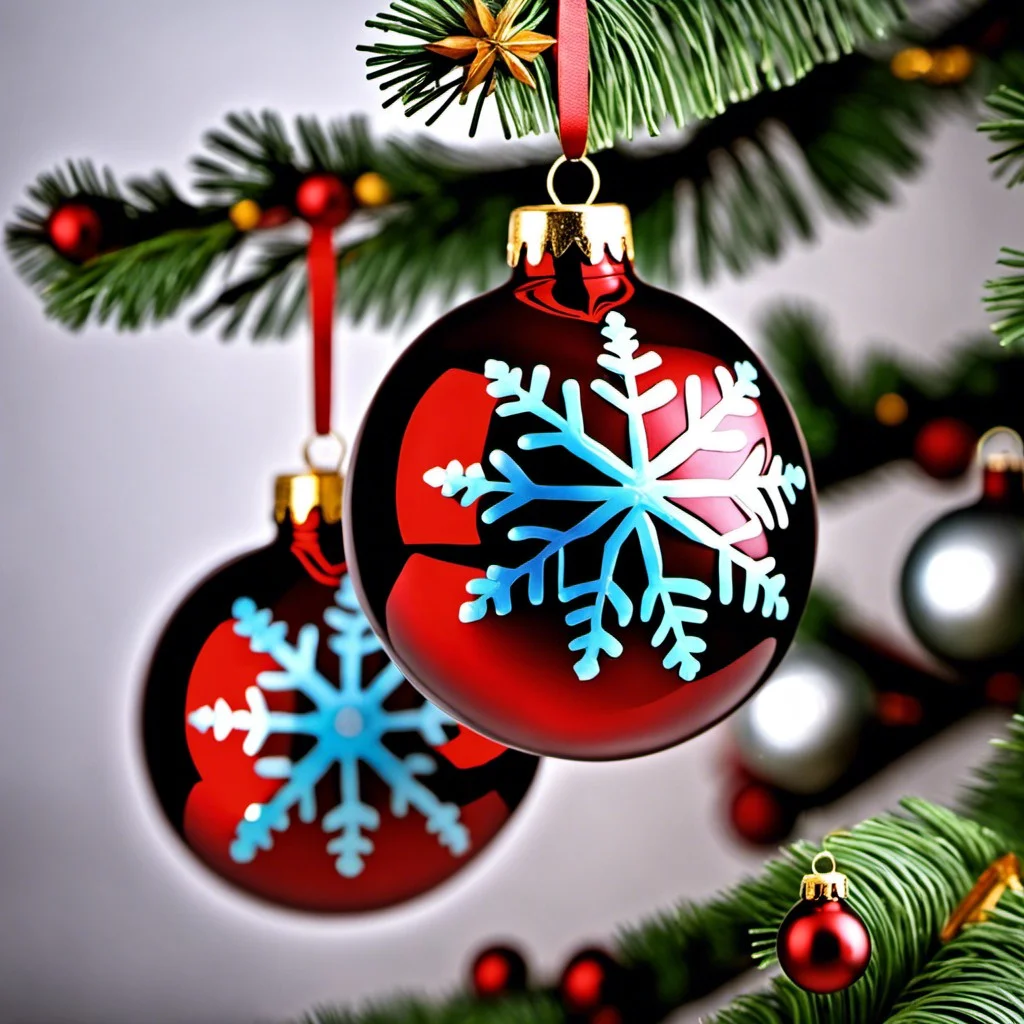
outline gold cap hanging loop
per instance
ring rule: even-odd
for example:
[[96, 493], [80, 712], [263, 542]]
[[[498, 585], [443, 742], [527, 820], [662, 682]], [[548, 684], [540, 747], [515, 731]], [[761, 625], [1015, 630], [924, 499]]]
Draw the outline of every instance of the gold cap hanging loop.
[[[999, 471], [1024, 470], [1024, 440], [1016, 430], [1005, 426], [996, 426], [988, 430], [982, 435], [977, 444], [978, 460], [986, 467]], [[1012, 443], [1014, 450], [991, 452], [986, 455], [985, 450], [989, 443], [1001, 435], [1007, 437]]]

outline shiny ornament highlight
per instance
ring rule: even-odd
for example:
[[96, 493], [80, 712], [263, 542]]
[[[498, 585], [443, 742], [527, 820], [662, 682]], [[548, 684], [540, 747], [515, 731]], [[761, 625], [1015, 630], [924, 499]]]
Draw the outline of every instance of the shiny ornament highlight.
[[865, 721], [872, 708], [871, 686], [853, 664], [814, 644], [794, 649], [754, 697], [732, 719], [732, 732], [742, 764], [759, 778], [794, 793], [807, 794], [820, 792], [839, 779], [854, 757]]

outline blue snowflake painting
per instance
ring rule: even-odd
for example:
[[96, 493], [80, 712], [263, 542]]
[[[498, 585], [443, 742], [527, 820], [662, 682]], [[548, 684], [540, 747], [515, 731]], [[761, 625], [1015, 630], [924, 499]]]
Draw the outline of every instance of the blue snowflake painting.
[[[426, 830], [454, 855], [466, 854], [471, 840], [456, 805], [442, 802], [420, 779], [436, 771], [437, 761], [426, 752], [397, 757], [383, 741], [391, 734], [416, 733], [432, 748], [447, 743], [444, 727], [455, 722], [426, 700], [412, 709], [389, 710], [384, 703], [406, 680], [390, 661], [372, 678], [364, 679], [364, 660], [383, 649], [359, 607], [348, 575], [323, 619], [332, 632], [326, 643], [339, 659], [340, 685], [330, 682], [316, 667], [321, 632], [316, 624], [302, 625], [294, 645], [287, 641], [288, 626], [246, 597], [234, 601], [235, 633], [248, 639], [252, 652], [270, 655], [281, 670], [261, 672], [246, 692], [247, 709], [233, 709], [222, 697], [193, 711], [187, 718], [190, 726], [223, 742], [234, 731], [245, 733], [242, 748], [247, 756], [256, 758], [269, 736], [283, 734], [312, 738], [312, 749], [296, 760], [281, 756], [262, 756], [254, 762], [254, 771], [262, 778], [283, 780], [267, 803], [249, 805], [238, 823], [230, 854], [234, 862], [247, 863], [273, 846], [273, 833], [288, 830], [293, 811], [304, 824], [318, 820], [316, 785], [332, 771], [338, 773], [341, 803], [323, 813], [319, 824], [330, 836], [325, 849], [335, 856], [336, 871], [347, 879], [359, 876], [375, 846], [369, 835], [381, 825], [379, 812], [360, 797], [360, 770], [365, 765], [389, 787], [391, 812], [400, 817], [412, 809], [424, 816]], [[297, 713], [269, 710], [264, 694], [288, 691], [303, 695], [314, 706], [312, 711]]]
[[[752, 417], [758, 413], [757, 369], [747, 361], [714, 368], [719, 394], [706, 410], [702, 378], [693, 374], [684, 381], [685, 430], [652, 456], [643, 417], [671, 403], [679, 392], [674, 382], [664, 378], [641, 392], [638, 379], [663, 364], [656, 351], [641, 352], [636, 334], [619, 312], [610, 312], [601, 334], [607, 339], [596, 363], [617, 380], [593, 379], [589, 388], [604, 402], [623, 413], [628, 434], [628, 461], [589, 435], [584, 422], [579, 381], [570, 378], [561, 383], [562, 413], [548, 403], [549, 368], [535, 365], [525, 386], [524, 371], [497, 360], [486, 361], [487, 393], [500, 401], [495, 411], [500, 418], [527, 416], [549, 428], [523, 432], [517, 446], [526, 452], [559, 446], [603, 479], [592, 483], [539, 484], [505, 451], [493, 450], [487, 455], [493, 479], [479, 462], [465, 467], [457, 460], [426, 470], [424, 482], [467, 507], [488, 496], [496, 499], [479, 516], [487, 525], [531, 504], [535, 525], [518, 525], [507, 531], [510, 541], [534, 543], [535, 551], [516, 566], [489, 565], [484, 576], [470, 580], [466, 588], [472, 599], [461, 605], [460, 620], [473, 623], [492, 611], [504, 616], [523, 595], [534, 605], [543, 605], [550, 587], [544, 576], [552, 558], [557, 566], [557, 601], [573, 606], [564, 619], [578, 633], [567, 646], [580, 655], [573, 668], [582, 681], [599, 675], [602, 657], [619, 657], [624, 647], [613, 631], [627, 627], [636, 616], [652, 626], [651, 646], [667, 648], [662, 664], [688, 682], [699, 674], [706, 644], [695, 628], [707, 621], [711, 588], [702, 580], [665, 575], [658, 529], [668, 529], [717, 553], [717, 594], [722, 605], [733, 602], [735, 571], [743, 581], [742, 610], [783, 620], [790, 614], [783, 575], [772, 556], [754, 558], [738, 547], [766, 531], [789, 526], [788, 506], [808, 484], [804, 468], [767, 456], [765, 442], [757, 443], [731, 478], [671, 477], [698, 452], [740, 452], [749, 444], [745, 432], [722, 426], [727, 417]], [[676, 502], [704, 498], [729, 498], [744, 515], [743, 524], [722, 534]], [[600, 563], [585, 582], [566, 583], [566, 554], [574, 543], [606, 532]], [[633, 536], [637, 540], [647, 581], [641, 593], [629, 594], [615, 579], [622, 546]], [[580, 503], [575, 524], [565, 530], [543, 525], [543, 502]]]

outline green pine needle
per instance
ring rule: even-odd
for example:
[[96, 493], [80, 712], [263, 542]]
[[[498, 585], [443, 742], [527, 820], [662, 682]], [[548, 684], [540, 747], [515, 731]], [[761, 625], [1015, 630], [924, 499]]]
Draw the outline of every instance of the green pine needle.
[[[983, 123], [979, 129], [988, 134], [1002, 148], [989, 159], [996, 165], [996, 175], [1006, 178], [1008, 188], [1024, 183], [1024, 91], [1005, 85], [988, 97], [987, 104], [1001, 118]], [[985, 303], [987, 310], [1002, 317], [991, 326], [1003, 346], [1013, 345], [1024, 338], [1024, 274], [1014, 274], [987, 281]], [[1024, 270], [1024, 251], [1004, 247], [999, 265], [1015, 270]]]
[[[591, 151], [607, 148], [619, 139], [631, 139], [637, 127], [654, 136], [667, 121], [681, 127], [700, 119], [717, 117], [731, 104], [795, 83], [821, 63], [831, 62], [862, 44], [886, 38], [904, 14], [899, 0], [687, 0], [600, 0], [589, 5], [591, 60]], [[411, 38], [410, 43], [379, 42], [365, 47], [370, 79], [383, 79], [381, 89], [390, 94], [386, 105], [401, 101], [409, 115], [430, 110], [432, 121], [455, 100], [464, 74], [464, 65], [425, 50], [424, 45], [451, 35], [466, 35], [463, 0], [393, 0], [388, 10], [366, 24], [377, 32]], [[495, 99], [506, 137], [546, 133], [555, 122], [554, 57], [550, 50], [530, 65], [538, 86], [535, 90], [515, 80], [498, 60]], [[554, 35], [555, 0], [527, 0], [516, 22], [517, 27]], [[498, 0], [488, 0], [490, 9], [498, 11]]]

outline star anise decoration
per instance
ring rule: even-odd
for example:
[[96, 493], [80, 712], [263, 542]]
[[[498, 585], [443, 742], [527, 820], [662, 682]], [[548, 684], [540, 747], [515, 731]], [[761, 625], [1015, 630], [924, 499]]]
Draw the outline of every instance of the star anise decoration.
[[[525, 63], [533, 61], [556, 41], [553, 37], [523, 29], [517, 31], [514, 22], [528, 0], [508, 0], [497, 14], [492, 13], [483, 0], [473, 0], [467, 5], [463, 17], [470, 35], [449, 37], [426, 45], [427, 50], [455, 60], [461, 60], [472, 56], [472, 61], [467, 68], [461, 93], [468, 94], [488, 79], [499, 55], [514, 79], [532, 88], [536, 88], [536, 83]], [[492, 78], [489, 92], [493, 91], [496, 83]]]

